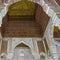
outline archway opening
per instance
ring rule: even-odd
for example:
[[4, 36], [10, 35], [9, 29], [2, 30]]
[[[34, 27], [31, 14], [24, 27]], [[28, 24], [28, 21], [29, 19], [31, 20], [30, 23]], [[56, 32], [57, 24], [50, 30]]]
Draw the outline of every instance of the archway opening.
[[3, 30], [4, 30], [2, 35], [5, 37], [43, 37], [45, 31], [49, 20], [50, 18], [43, 10], [43, 9], [39, 4], [26, 0], [22, 0], [24, 1], [20, 1], [13, 4], [9, 6], [9, 7], [8, 11], [6, 15], [3, 19], [3, 23], [2, 21], [3, 25]]
[[19, 44], [15, 47], [13, 57], [12, 59], [14, 60], [18, 60], [16, 59], [21, 60], [30, 60], [28, 59], [33, 60], [35, 60], [34, 56], [32, 55], [31, 48], [27, 45], [22, 42], [22, 43]]

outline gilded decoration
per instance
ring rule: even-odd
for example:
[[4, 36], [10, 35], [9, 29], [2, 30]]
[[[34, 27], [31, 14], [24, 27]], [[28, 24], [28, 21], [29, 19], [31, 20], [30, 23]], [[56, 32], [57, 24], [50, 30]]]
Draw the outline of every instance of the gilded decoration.
[[34, 15], [35, 5], [36, 4], [32, 2], [27, 0], [22, 0], [20, 1], [15, 3], [10, 6], [9, 9], [8, 14], [12, 16], [17, 16], [15, 15], [19, 16], [18, 15], [20, 16], [21, 15], [25, 16], [23, 15]]

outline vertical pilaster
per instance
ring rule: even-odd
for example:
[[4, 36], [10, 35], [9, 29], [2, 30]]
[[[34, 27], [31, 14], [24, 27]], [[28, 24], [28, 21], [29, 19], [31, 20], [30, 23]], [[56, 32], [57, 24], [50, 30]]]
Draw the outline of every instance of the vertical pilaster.
[[34, 52], [35, 58], [39, 60], [40, 58], [38, 47], [37, 42], [37, 41], [34, 37], [33, 42], [35, 52], [34, 50]]
[[12, 48], [12, 39], [10, 37], [8, 41], [8, 47], [7, 52], [8, 56], [7, 54], [7, 59], [11, 59], [13, 55]]

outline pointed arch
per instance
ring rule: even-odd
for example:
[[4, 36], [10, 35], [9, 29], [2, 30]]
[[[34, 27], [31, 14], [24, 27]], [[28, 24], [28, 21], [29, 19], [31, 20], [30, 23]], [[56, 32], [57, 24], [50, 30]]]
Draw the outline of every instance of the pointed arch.
[[24, 47], [31, 48], [30, 45], [23, 41], [19, 41], [21, 42], [15, 46], [15, 48], [20, 47]]
[[25, 45], [27, 44], [22, 43], [18, 44], [15, 48], [20, 47], [24, 47], [29, 48], [29, 46]]

